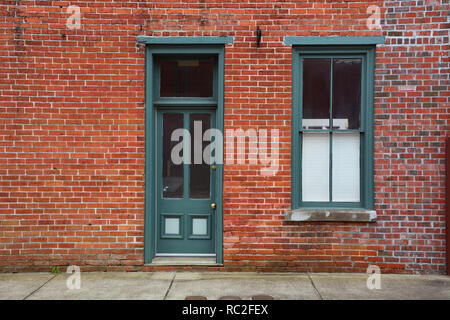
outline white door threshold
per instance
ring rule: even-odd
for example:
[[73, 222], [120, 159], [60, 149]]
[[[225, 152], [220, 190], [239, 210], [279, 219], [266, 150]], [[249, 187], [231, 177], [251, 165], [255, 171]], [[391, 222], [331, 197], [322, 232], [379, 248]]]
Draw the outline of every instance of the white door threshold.
[[155, 257], [149, 265], [152, 266], [221, 266], [223, 265], [216, 262], [216, 257], [205, 257], [185, 256], [179, 257], [181, 256], [158, 256], [160, 257]]

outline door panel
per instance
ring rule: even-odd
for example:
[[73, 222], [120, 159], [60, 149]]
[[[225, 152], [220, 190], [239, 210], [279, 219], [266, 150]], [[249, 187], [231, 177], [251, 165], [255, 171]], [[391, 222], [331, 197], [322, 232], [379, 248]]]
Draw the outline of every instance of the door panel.
[[203, 136], [206, 130], [215, 127], [215, 115], [214, 110], [159, 110], [157, 117], [157, 131], [158, 135], [156, 160], [157, 170], [157, 224], [159, 231], [157, 235], [156, 248], [156, 254], [215, 254], [215, 226], [216, 220], [215, 211], [210, 205], [215, 202], [215, 172], [209, 164], [205, 163], [203, 152], [210, 141], [203, 142]]

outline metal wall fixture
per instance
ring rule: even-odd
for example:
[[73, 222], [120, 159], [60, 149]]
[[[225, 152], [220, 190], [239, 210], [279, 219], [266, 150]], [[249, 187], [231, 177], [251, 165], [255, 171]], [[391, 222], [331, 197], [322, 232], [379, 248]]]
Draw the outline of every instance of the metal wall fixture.
[[262, 32], [260, 28], [259, 27], [258, 25], [257, 28], [256, 32], [257, 38], [257, 47], [261, 46], [260, 45], [261, 38]]

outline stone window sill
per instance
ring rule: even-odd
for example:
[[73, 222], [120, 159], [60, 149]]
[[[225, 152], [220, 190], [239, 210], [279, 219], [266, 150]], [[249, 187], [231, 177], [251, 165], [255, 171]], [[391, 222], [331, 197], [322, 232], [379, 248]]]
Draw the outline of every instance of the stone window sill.
[[287, 211], [285, 217], [285, 221], [294, 222], [317, 222], [321, 221], [336, 222], [375, 222], [377, 217], [376, 210], [354, 209], [296, 209]]

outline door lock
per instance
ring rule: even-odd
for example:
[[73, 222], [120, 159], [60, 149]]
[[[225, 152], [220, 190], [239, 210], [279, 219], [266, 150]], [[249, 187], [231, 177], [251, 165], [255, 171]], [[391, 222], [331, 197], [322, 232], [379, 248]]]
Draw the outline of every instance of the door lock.
[[216, 204], [214, 203], [212, 203], [211, 206], [212, 209], [216, 209]]

